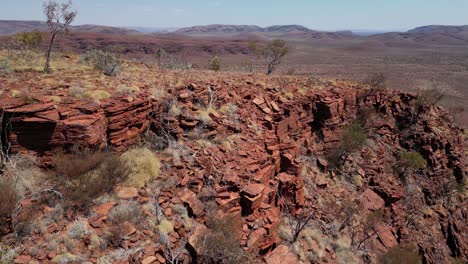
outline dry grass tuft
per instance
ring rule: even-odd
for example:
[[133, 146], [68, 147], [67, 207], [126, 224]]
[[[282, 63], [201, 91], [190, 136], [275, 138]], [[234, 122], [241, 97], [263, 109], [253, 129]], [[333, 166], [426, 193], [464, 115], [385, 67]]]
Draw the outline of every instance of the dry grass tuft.
[[126, 163], [130, 169], [130, 173], [126, 184], [133, 187], [143, 187], [147, 182], [158, 177], [160, 172], [160, 162], [155, 156], [148, 148], [144, 147], [130, 149], [121, 156], [122, 162]]

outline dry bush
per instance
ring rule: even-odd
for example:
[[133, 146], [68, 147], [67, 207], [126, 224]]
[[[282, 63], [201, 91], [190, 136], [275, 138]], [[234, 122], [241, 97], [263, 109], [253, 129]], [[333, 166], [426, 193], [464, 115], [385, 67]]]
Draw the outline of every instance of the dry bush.
[[417, 252], [417, 247], [413, 245], [399, 246], [398, 245], [392, 248], [386, 253], [379, 258], [379, 262], [382, 264], [418, 264], [422, 263], [420, 258]]
[[53, 160], [56, 166], [56, 170], [58, 174], [58, 185], [63, 192], [65, 199], [73, 205], [80, 206], [87, 206], [93, 200], [104, 194], [111, 192], [116, 184], [126, 181], [129, 174], [130, 169], [126, 163], [121, 161], [115, 154], [103, 152], [96, 152], [85, 150], [70, 154], [56, 155]]
[[86, 219], [78, 219], [80, 220], [76, 220], [70, 227], [68, 231], [68, 234], [69, 238], [73, 239], [80, 240], [86, 235], [90, 233], [90, 232], [88, 229], [88, 225]]
[[122, 224], [126, 222], [133, 223], [138, 223], [139, 220], [142, 213], [137, 202], [132, 201], [128, 201], [120, 204], [112, 208], [110, 212], [109, 213], [109, 220], [113, 222], [114, 224], [118, 225]]
[[0, 241], [0, 262], [1, 264], [5, 264], [14, 263], [14, 260], [19, 253], [21, 253], [21, 249], [20, 248], [16, 248], [2, 243]]
[[221, 218], [211, 215], [208, 220], [207, 224], [209, 231], [196, 242], [202, 250], [202, 252], [200, 252], [202, 263], [230, 263], [234, 264], [241, 263], [249, 263], [249, 258], [240, 246], [241, 234], [239, 231], [241, 227], [240, 218], [232, 215]]
[[16, 183], [15, 179], [13, 177], [5, 176], [0, 176], [0, 219], [10, 218], [15, 208], [19, 198], [19, 196], [17, 192]]
[[417, 108], [428, 106], [432, 107], [439, 103], [444, 97], [445, 95], [443, 89], [439, 89], [433, 88], [434, 89], [430, 89], [418, 90], [417, 95], [416, 104]]
[[87, 52], [82, 56], [82, 60], [92, 66], [99, 71], [105, 75], [110, 76], [117, 76], [121, 72], [123, 65], [123, 61], [116, 55], [112, 53], [106, 51], [96, 50], [92, 50]]
[[40, 168], [38, 167], [37, 160], [31, 156], [21, 155], [10, 155], [9, 160], [10, 160], [4, 168], [5, 174], [11, 175], [15, 180], [15, 187], [19, 196], [23, 197], [29, 194], [38, 192], [43, 188], [43, 184], [46, 178], [46, 176]]
[[[320, 261], [324, 254], [324, 251], [327, 244], [326, 239], [321, 232], [311, 227], [308, 227], [300, 231], [297, 241], [291, 244], [292, 251], [299, 257], [299, 259], [305, 263], [316, 263]], [[283, 224], [287, 224], [286, 222]]]
[[386, 84], [387, 78], [385, 74], [380, 72], [376, 73], [372, 73], [364, 80], [364, 84], [368, 85], [371, 89], [373, 89], [382, 90], [386, 88]]
[[12, 68], [10, 60], [6, 59], [0, 59], [0, 77], [2, 77], [6, 76], [12, 72]]
[[130, 172], [127, 183], [130, 186], [137, 187], [141, 187], [145, 185], [149, 180], [155, 179], [159, 176], [160, 168], [160, 162], [155, 156], [148, 148], [144, 147], [138, 148], [133, 148], [122, 154], [121, 159], [130, 169]]

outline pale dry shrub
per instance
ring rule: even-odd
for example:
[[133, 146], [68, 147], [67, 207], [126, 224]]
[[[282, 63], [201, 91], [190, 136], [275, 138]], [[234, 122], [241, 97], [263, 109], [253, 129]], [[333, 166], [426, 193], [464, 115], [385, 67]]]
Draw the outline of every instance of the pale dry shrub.
[[133, 148], [122, 154], [121, 158], [123, 162], [127, 164], [130, 169], [130, 173], [126, 184], [130, 186], [137, 187], [142, 187], [151, 180], [155, 179], [159, 176], [160, 170], [160, 162], [153, 153], [148, 148], [144, 147], [137, 148]]
[[96, 50], [92, 50], [85, 53], [82, 57], [82, 61], [94, 67], [95, 69], [108, 76], [117, 76], [121, 72], [123, 65], [123, 61], [115, 54], [106, 51]]
[[120, 204], [112, 208], [109, 213], [109, 220], [113, 222], [114, 224], [118, 225], [122, 224], [126, 222], [133, 223], [138, 223], [142, 214], [141, 210], [137, 202], [133, 201], [125, 201]]
[[15, 187], [19, 195], [23, 196], [28, 193], [34, 193], [40, 191], [42, 188], [42, 184], [45, 180], [46, 176], [43, 172], [38, 166], [37, 160], [31, 156], [21, 155], [18, 154], [10, 157], [10, 162], [6, 166], [5, 170], [7, 174], [14, 175], [16, 183]]
[[310, 227], [305, 227], [300, 233], [297, 241], [292, 244], [293, 253], [294, 251], [298, 255], [301, 261], [308, 263], [312, 263], [316, 262], [322, 258], [325, 247], [325, 239], [319, 231], [314, 229]]
[[158, 230], [160, 235], [163, 237], [169, 237], [167, 236], [173, 232], [174, 232], [174, 227], [172, 223], [173, 222], [171, 222], [165, 218], [163, 218], [160, 222], [158, 226], [157, 227]]
[[68, 231], [68, 234], [69, 238], [73, 239], [80, 240], [86, 235], [90, 233], [90, 232], [88, 229], [88, 225], [86, 219], [80, 219], [73, 222]]
[[95, 101], [99, 101], [105, 99], [107, 99], [111, 97], [111, 94], [108, 92], [104, 90], [94, 90], [90, 91], [85, 91], [82, 96], [82, 98], [86, 98], [91, 99]]
[[13, 70], [11, 64], [11, 62], [7, 59], [0, 59], [0, 77], [3, 77], [9, 75]]

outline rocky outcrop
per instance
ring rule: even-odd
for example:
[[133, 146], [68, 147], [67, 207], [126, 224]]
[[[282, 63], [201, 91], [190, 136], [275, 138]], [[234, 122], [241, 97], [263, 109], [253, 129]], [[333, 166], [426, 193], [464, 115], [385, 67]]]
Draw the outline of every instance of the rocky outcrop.
[[2, 139], [4, 150], [12, 153], [23, 152], [33, 152], [41, 155], [49, 153], [56, 148], [65, 149], [75, 145], [92, 148], [100, 148], [109, 147], [121, 151], [140, 141], [142, 133], [149, 127], [150, 118], [153, 113], [153, 101], [143, 94], [139, 99], [118, 98], [109, 99], [99, 104], [91, 102], [82, 102], [72, 101], [68, 103], [56, 105], [51, 102], [36, 102], [31, 104], [9, 105], [3, 109], [4, 115], [2, 126], [4, 132]]
[[[99, 104], [72, 102], [57, 105], [46, 101], [29, 104], [8, 104], [4, 108], [2, 143], [5, 151], [47, 154], [55, 148], [66, 148], [76, 144], [91, 147], [107, 147], [121, 151], [140, 141], [146, 131], [159, 142], [148, 141], [156, 150], [171, 147], [172, 155], [162, 157], [164, 163], [162, 174], [176, 182], [177, 188], [162, 191], [156, 201], [167, 219], [172, 217], [174, 205], [182, 203], [199, 228], [204, 230], [210, 204], [214, 203], [221, 213], [239, 216], [242, 231], [241, 246], [267, 263], [300, 263], [299, 257], [277, 233], [283, 216], [298, 217], [306, 210], [313, 215], [314, 228], [335, 239], [340, 236], [353, 238], [352, 250], [365, 252], [367, 258], [373, 261], [394, 246], [414, 242], [426, 263], [444, 263], [454, 256], [466, 261], [466, 207], [456, 194], [450, 204], [442, 199], [445, 182], [453, 179], [460, 184], [466, 177], [466, 161], [462, 131], [443, 120], [443, 111], [436, 107], [414, 115], [414, 95], [394, 91], [370, 91], [345, 83], [334, 84], [326, 83], [327, 89], [299, 92], [293, 89], [293, 98], [285, 99], [282, 89], [266, 87], [245, 82], [227, 80], [207, 89], [207, 83], [196, 83], [173, 89], [171, 104], [166, 101], [155, 102], [143, 94], [138, 99], [114, 98], [103, 101]], [[338, 144], [343, 127], [357, 119], [361, 119], [370, 136], [369, 144], [358, 151], [344, 156], [342, 173], [330, 169], [326, 157]], [[428, 165], [426, 169], [419, 171], [414, 183], [422, 192], [412, 193], [410, 184], [405, 184], [389, 165], [396, 164], [401, 149], [413, 150], [422, 154]], [[302, 247], [321, 256], [324, 262], [337, 262], [339, 245], [326, 245], [315, 236], [309, 245]], [[146, 203], [151, 195], [140, 197], [147, 190], [125, 189], [117, 192], [121, 199], [133, 199]], [[177, 241], [189, 233], [180, 223], [170, 237], [170, 241]], [[194, 242], [189, 239], [192, 258], [202, 253]], [[96, 227], [106, 224], [104, 220], [95, 219], [89, 224]], [[362, 223], [347, 229], [345, 221]], [[157, 258], [159, 254], [145, 256]]]

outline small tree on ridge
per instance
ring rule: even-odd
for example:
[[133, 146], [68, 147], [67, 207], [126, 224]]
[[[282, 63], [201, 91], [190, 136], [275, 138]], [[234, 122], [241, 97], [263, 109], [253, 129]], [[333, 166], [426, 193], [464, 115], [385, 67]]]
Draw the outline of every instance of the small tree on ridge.
[[281, 62], [282, 58], [289, 52], [289, 48], [286, 41], [279, 39], [275, 39], [270, 42], [264, 47], [261, 49], [261, 53], [267, 64], [267, 75], [270, 75]]
[[48, 47], [46, 54], [46, 60], [44, 68], [44, 72], [50, 72], [50, 57], [52, 49], [53, 44], [56, 37], [64, 32], [68, 32], [70, 24], [73, 22], [77, 15], [77, 11], [71, 11], [72, 5], [71, 0], [66, 3], [60, 3], [54, 0], [49, 0], [43, 3], [43, 11], [46, 16], [47, 20], [47, 24], [50, 32], [50, 37]]

